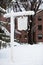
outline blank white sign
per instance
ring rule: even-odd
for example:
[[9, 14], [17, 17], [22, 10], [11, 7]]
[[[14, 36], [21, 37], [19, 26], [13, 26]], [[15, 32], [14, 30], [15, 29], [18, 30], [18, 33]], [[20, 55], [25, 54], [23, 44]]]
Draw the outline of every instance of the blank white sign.
[[28, 17], [19, 17], [18, 20], [18, 30], [26, 30], [27, 28]]

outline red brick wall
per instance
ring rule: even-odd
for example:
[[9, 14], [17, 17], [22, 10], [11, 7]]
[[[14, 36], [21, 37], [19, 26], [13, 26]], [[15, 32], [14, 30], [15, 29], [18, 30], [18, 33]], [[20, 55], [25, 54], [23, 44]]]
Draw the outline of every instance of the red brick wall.
[[20, 41], [18, 42], [27, 43], [28, 41], [28, 35], [27, 31], [21, 30], [23, 31], [18, 31], [22, 34], [16, 34], [16, 39]]
[[[37, 42], [43, 42], [43, 11], [38, 12], [35, 16], [34, 21], [35, 26], [36, 24], [36, 28], [33, 30], [37, 30], [35, 32], [34, 40]], [[42, 39], [38, 39], [38, 34], [42, 34]], [[42, 25], [42, 30], [40, 30], [38, 29], [38, 25]], [[39, 16], [42, 20], [38, 20]]]

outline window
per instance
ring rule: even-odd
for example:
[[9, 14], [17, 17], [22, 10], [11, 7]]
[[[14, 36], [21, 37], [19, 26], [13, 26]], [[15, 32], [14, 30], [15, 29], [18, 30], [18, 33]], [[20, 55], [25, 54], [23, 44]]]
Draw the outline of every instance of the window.
[[42, 39], [42, 34], [39, 34], [38, 37], [38, 39]]
[[38, 25], [38, 30], [42, 30], [42, 25]]
[[39, 21], [43, 20], [42, 19], [39, 15], [38, 20]]

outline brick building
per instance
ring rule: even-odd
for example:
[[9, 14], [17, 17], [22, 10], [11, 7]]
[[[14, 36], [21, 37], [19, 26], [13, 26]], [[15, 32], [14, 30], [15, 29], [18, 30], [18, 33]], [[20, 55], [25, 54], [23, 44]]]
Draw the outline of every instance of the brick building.
[[35, 26], [33, 26], [34, 30], [33, 36], [33, 40], [35, 43], [39, 42], [43, 42], [43, 10], [39, 10], [34, 17], [33, 25]]

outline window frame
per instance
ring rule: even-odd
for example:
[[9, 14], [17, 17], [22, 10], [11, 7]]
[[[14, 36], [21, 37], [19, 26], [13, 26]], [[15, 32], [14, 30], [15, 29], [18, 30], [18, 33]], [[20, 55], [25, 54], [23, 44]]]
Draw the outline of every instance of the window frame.
[[42, 25], [38, 25], [38, 30], [42, 30]]
[[40, 15], [38, 18], [38, 21], [42, 21], [42, 17]]
[[42, 39], [43, 37], [43, 35], [42, 34], [38, 34], [38, 39]]

